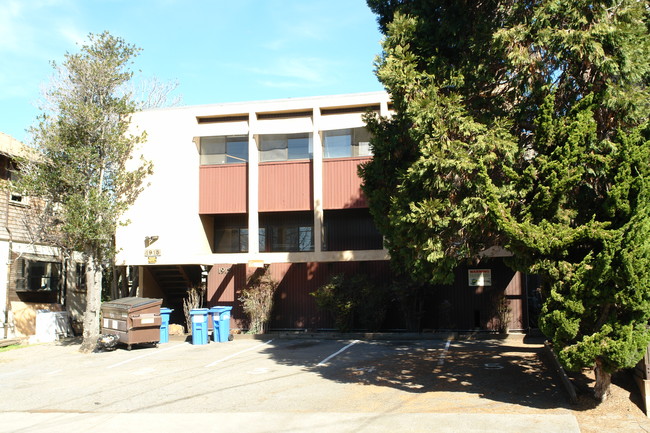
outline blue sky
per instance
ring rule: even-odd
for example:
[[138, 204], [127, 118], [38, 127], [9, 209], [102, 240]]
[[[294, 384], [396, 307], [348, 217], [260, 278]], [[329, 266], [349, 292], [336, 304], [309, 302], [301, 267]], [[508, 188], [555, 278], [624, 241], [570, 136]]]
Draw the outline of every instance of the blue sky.
[[50, 61], [60, 62], [66, 52], [76, 52], [89, 33], [100, 33], [105, 30], [143, 49], [134, 66], [146, 77], [154, 76], [165, 81], [179, 81], [177, 93], [183, 96], [182, 105], [190, 105], [375, 91], [383, 90], [373, 73], [373, 60], [380, 51], [380, 36], [374, 16], [363, 0], [0, 0], [0, 131], [29, 143], [27, 131], [39, 114], [38, 101], [53, 72]]

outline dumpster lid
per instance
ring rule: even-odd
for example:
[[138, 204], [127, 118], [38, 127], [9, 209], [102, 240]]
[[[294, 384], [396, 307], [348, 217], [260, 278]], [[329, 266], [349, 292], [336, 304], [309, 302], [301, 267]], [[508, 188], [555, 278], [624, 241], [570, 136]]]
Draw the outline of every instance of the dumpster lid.
[[156, 303], [160, 303], [163, 301], [160, 299], [151, 298], [135, 297], [126, 297], [103, 303], [102, 306], [109, 306], [116, 309], [130, 309], [141, 306]]

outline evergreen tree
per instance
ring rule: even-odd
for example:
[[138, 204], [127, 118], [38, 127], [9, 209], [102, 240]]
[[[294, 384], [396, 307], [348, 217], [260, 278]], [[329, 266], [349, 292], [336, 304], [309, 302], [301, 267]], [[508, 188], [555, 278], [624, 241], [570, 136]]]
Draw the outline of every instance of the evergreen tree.
[[67, 53], [62, 65], [52, 64], [58, 75], [45, 95], [48, 108], [40, 117], [31, 132], [42, 159], [34, 164], [26, 164], [22, 180], [23, 187], [30, 194], [45, 200], [51, 230], [61, 234], [60, 244], [69, 250], [80, 251], [84, 254], [87, 294], [84, 318], [82, 351], [86, 352], [94, 350], [99, 332], [99, 315], [101, 306], [102, 272], [112, 259], [114, 233], [121, 214], [135, 199], [141, 190], [144, 177], [151, 173], [151, 163], [130, 161], [133, 148], [143, 139], [144, 134], [134, 136], [128, 133], [130, 117], [137, 107], [129, 92], [122, 91], [133, 75], [129, 67], [139, 50], [121, 39], [105, 32], [99, 35], [89, 34], [89, 44], [82, 46], [79, 53]]
[[500, 1], [368, 0], [386, 36], [381, 57], [377, 63], [377, 75], [393, 98], [396, 114], [391, 119], [367, 118], [376, 157], [361, 170], [372, 212], [386, 238], [392, 257], [399, 266], [414, 272], [419, 280], [442, 281], [459, 262], [473, 259], [482, 248], [499, 244], [514, 253], [513, 267], [542, 275], [547, 295], [539, 323], [568, 369], [596, 367], [596, 397], [605, 398], [612, 371], [636, 364], [650, 339], [647, 327], [650, 316], [650, 261], [648, 190], [649, 113], [648, 82], [650, 68], [649, 7], [647, 1]]

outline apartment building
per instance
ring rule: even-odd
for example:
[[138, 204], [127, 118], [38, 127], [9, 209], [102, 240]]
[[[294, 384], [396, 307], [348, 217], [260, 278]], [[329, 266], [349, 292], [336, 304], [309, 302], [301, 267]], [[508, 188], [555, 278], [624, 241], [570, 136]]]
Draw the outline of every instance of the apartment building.
[[[332, 319], [318, 310], [311, 293], [335, 274], [364, 274], [379, 284], [390, 281], [389, 257], [369, 212], [357, 171], [358, 166], [373, 157], [363, 117], [368, 110], [383, 116], [391, 116], [391, 105], [386, 92], [195, 106], [152, 110], [134, 114], [131, 127], [134, 134], [146, 131], [146, 139], [140, 149], [142, 156], [154, 164], [154, 173], [135, 203], [123, 217], [128, 224], [117, 228], [117, 265], [138, 268], [138, 295], [164, 298], [164, 305], [175, 309], [172, 321], [182, 323], [182, 301], [190, 287], [206, 284], [205, 303], [209, 305], [233, 305], [233, 328], [246, 328], [246, 321], [238, 299], [249, 275], [257, 269], [268, 266], [274, 279], [280, 282], [270, 325], [272, 329], [329, 329], [333, 327]], [[521, 277], [501, 269], [489, 275], [492, 281], [521, 296]], [[487, 305], [481, 304], [479, 314], [472, 310], [465, 322], [488, 321]], [[468, 286], [466, 274], [460, 279]]]

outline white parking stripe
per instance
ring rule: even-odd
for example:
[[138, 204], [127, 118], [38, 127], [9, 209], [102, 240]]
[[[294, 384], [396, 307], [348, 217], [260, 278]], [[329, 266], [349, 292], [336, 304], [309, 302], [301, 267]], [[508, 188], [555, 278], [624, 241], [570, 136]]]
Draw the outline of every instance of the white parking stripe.
[[359, 342], [359, 340], [354, 340], [353, 342], [344, 347], [338, 351], [332, 354], [316, 365], [318, 366], [322, 366], [326, 365], [328, 361], [346, 350], [355, 344]]
[[438, 360], [437, 366], [441, 366], [444, 364], [444, 360], [445, 358], [451, 343], [451, 340], [447, 340], [445, 347]]
[[132, 358], [128, 359], [124, 361], [108, 366], [107, 369], [110, 369], [115, 367], [120, 366], [133, 361], [158, 354], [173, 349], [184, 346], [183, 344], [178, 344], [164, 349], [160, 349]]
[[207, 367], [211, 367], [219, 363], [223, 362], [241, 354], [255, 349], [262, 346], [266, 345], [272, 342], [274, 340], [268, 340], [268, 341], [241, 351], [226, 357], [213, 362], [205, 366], [207, 369]]

